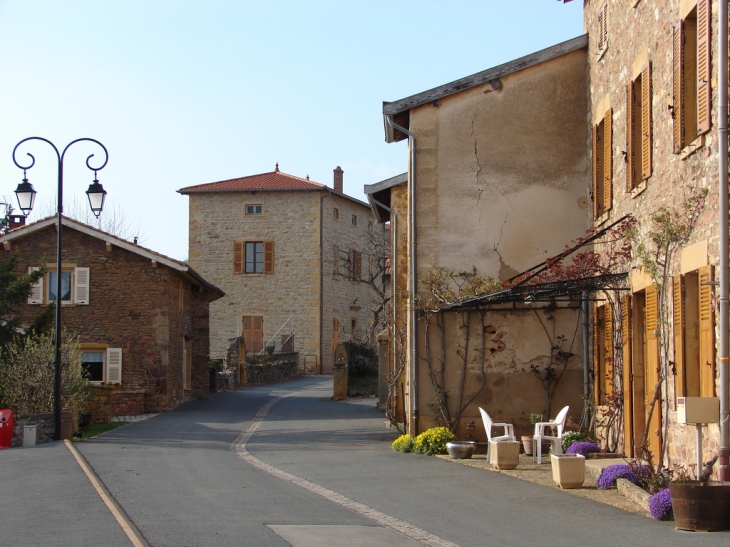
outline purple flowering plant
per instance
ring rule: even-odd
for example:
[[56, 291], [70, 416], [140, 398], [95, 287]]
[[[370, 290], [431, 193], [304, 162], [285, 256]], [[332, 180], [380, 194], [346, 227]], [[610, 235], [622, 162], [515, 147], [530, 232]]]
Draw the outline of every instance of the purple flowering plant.
[[565, 453], [568, 454], [579, 454], [585, 457], [590, 453], [595, 453], [601, 450], [599, 446], [592, 442], [584, 441], [580, 441], [572, 444], [568, 447]]
[[673, 515], [670, 493], [669, 488], [662, 490], [652, 496], [649, 503], [650, 513], [653, 518], [661, 520], [669, 520]]
[[636, 475], [628, 464], [616, 464], [608, 466], [602, 470], [596, 484], [597, 488], [604, 489], [611, 489], [616, 487], [616, 480], [619, 478], [625, 478], [636, 485], [637, 479]]

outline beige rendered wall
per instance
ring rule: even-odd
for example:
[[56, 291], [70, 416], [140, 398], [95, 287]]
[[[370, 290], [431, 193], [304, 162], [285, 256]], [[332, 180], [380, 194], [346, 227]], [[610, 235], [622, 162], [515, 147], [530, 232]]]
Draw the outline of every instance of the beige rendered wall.
[[[225, 354], [227, 341], [241, 333], [241, 316], [246, 315], [264, 315], [264, 343], [274, 334], [290, 315], [294, 314], [295, 351], [300, 352], [300, 358], [310, 353], [319, 356], [320, 234], [320, 192], [299, 191], [269, 192], [241, 192], [190, 194], [190, 218], [189, 261], [191, 266], [207, 280], [223, 290], [226, 296], [210, 304], [210, 353], [212, 359], [221, 359]], [[274, 240], [274, 274], [233, 274], [234, 242], [244, 240]], [[259, 216], [244, 216], [245, 203], [263, 205], [263, 214]]]
[[[417, 243], [419, 276], [437, 264], [460, 272], [476, 267], [477, 273], [504, 280], [554, 255], [590, 228], [588, 103], [585, 50], [580, 50], [503, 77], [499, 91], [486, 84], [413, 109], [410, 114], [410, 129], [417, 137]], [[482, 405], [497, 417], [526, 428], [528, 413], [545, 411], [545, 391], [529, 370], [531, 364], [544, 364], [549, 357], [550, 343], [534, 312], [490, 312], [488, 320], [495, 332], [485, 333], [487, 345], [496, 344], [485, 365], [487, 389], [465, 411], [458, 429], [461, 435], [466, 422], [475, 421], [477, 438], [485, 438], [477, 406]], [[572, 405], [571, 416], [578, 417], [582, 382], [581, 360], [583, 351], [580, 333], [572, 344], [574, 356], [553, 402], [552, 414], [563, 401]], [[435, 398], [427, 368], [419, 361], [418, 405], [420, 414], [418, 432], [435, 424], [433, 410], [428, 406]], [[572, 341], [579, 315], [575, 310], [555, 313], [556, 335], [562, 334]], [[453, 344], [447, 352], [447, 387], [458, 381], [461, 366]], [[480, 358], [469, 365], [465, 393], [474, 388], [480, 376]], [[419, 323], [419, 355], [423, 357], [423, 325]]]

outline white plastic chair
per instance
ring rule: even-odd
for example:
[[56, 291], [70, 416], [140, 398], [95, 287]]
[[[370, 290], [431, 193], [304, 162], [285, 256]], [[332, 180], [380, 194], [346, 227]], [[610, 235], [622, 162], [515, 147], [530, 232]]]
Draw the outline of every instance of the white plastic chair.
[[[488, 444], [492, 441], [496, 442], [510, 440], [515, 442], [515, 438], [512, 424], [502, 423], [495, 423], [486, 411], [480, 407], [479, 408], [482, 417], [488, 441], [487, 462], [491, 464], [491, 446]], [[492, 427], [504, 428], [504, 435], [496, 436], [492, 436]]]
[[[539, 422], [535, 424], [535, 428], [533, 440], [535, 447], [532, 454], [536, 454], [538, 464], [541, 464], [542, 441], [546, 440], [551, 442], [553, 446], [553, 453], [557, 455], [562, 454], [562, 446], [561, 441], [564, 427], [567, 416], [569, 410], [569, 406], [565, 406], [558, 414], [554, 420], [549, 422]], [[545, 430], [549, 427], [557, 427], [557, 436], [545, 435]]]

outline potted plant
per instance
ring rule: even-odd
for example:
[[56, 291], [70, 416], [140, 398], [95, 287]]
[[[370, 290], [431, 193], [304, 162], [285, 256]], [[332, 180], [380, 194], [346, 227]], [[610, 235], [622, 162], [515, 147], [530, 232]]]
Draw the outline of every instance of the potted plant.
[[675, 522], [675, 529], [679, 530], [702, 531], [718, 531], [730, 529], [730, 482], [708, 481], [717, 458], [717, 454], [713, 459], [705, 463], [702, 471], [696, 480], [690, 480], [690, 475], [683, 467], [675, 468], [673, 472], [673, 480], [669, 485], [671, 501]]
[[[527, 456], [532, 456], [533, 450], [533, 435], [522, 435], [521, 439], [526, 457]], [[531, 413], [529, 416], [530, 423], [533, 425], [541, 421], [542, 421], [542, 414], [538, 413]]]

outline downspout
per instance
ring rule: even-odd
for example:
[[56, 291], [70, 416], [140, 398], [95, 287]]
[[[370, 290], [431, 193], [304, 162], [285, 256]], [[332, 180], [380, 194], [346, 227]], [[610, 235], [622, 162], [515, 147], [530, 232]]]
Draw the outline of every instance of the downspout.
[[415, 194], [416, 172], [416, 138], [415, 134], [394, 122], [391, 114], [387, 115], [385, 119], [390, 126], [408, 136], [409, 142], [410, 159], [409, 172], [409, 209], [411, 213], [409, 219], [409, 227], [411, 238], [411, 251], [409, 255], [409, 266], [411, 278], [412, 296], [410, 315], [410, 324], [412, 335], [409, 339], [412, 368], [411, 386], [412, 416], [412, 423], [411, 432], [418, 433], [418, 400], [417, 351], [417, 317], [414, 303], [417, 287], [417, 249], [416, 226], [416, 198]]
[[[324, 240], [323, 236], [324, 218], [324, 199], [333, 193], [329, 188], [325, 188], [326, 193], [320, 199], [320, 239], [319, 244], [320, 262], [319, 313], [319, 339], [320, 355], [315, 370], [315, 375], [321, 374], [323, 367], [323, 358], [324, 354], [323, 339], [324, 319], [323, 315], [324, 305], [323, 307], [324, 273], [324, 252], [323, 248]], [[304, 364], [304, 372], [306, 375], [306, 361]]]
[[[588, 302], [587, 293], [583, 291], [582, 296], [581, 309], [583, 317], [582, 322], [583, 352], [583, 391], [584, 401], [588, 401], [590, 396], [589, 389], [589, 339]], [[588, 426], [588, 417], [586, 413], [582, 427], [587, 428]]]
[[728, 325], [729, 315], [728, 306], [729, 272], [728, 256], [730, 239], [729, 230], [730, 229], [728, 195], [728, 54], [728, 9], [726, 0], [719, 2], [718, 63], [719, 67], [718, 80], [718, 145], [719, 167], [719, 240], [720, 252], [719, 295], [718, 299], [719, 309], [720, 404], [720, 417], [721, 447], [719, 451], [719, 477], [721, 481], [730, 481], [730, 453], [728, 425], [730, 414], [728, 397], [729, 363], [730, 354]]
[[389, 212], [392, 225], [391, 262], [391, 284], [393, 289], [392, 300], [392, 329], [391, 334], [393, 364], [395, 372], [395, 363], [397, 346], [396, 345], [397, 307], [397, 292], [396, 288], [397, 272], [397, 262], [395, 256], [397, 241], [397, 216], [394, 210], [371, 197], [370, 201], [376, 205]]

